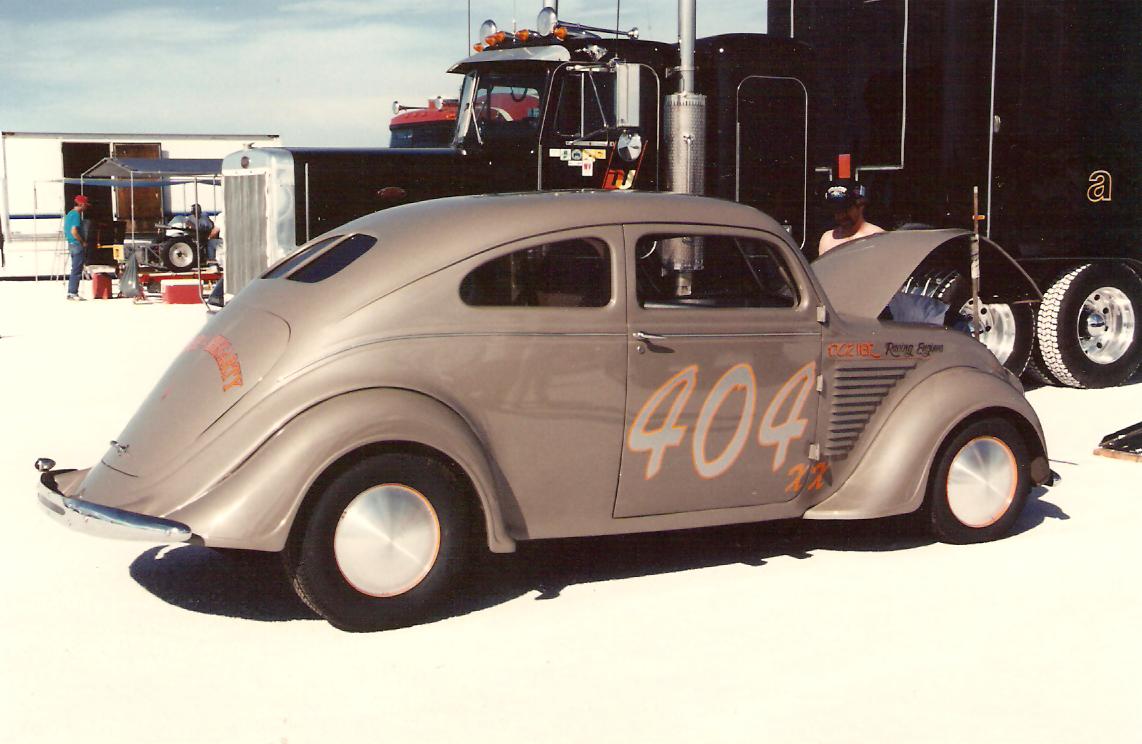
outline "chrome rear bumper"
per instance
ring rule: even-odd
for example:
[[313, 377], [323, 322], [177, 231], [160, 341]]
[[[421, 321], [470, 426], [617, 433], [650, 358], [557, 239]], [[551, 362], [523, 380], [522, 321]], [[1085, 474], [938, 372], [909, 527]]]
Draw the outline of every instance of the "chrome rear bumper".
[[60, 523], [70, 528], [93, 535], [118, 539], [137, 540], [158, 543], [179, 543], [192, 541], [193, 533], [186, 525], [172, 520], [149, 516], [65, 496], [59, 490], [55, 476], [70, 471], [54, 470], [41, 473], [37, 494], [38, 500], [50, 516]]

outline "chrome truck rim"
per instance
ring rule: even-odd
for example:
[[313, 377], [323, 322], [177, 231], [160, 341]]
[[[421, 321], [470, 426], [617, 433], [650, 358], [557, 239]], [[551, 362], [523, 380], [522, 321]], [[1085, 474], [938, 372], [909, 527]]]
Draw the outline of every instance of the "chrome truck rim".
[[390, 597], [409, 591], [421, 582], [435, 563], [441, 543], [440, 524], [434, 508], [421, 493], [404, 485], [384, 484], [366, 490], [353, 499], [342, 514], [335, 531], [333, 549], [337, 564], [346, 581], [361, 593], [377, 597]]
[[946, 492], [950, 509], [955, 517], [963, 524], [975, 528], [981, 528], [993, 524], [1006, 513], [1014, 498], [1018, 477], [1018, 468], [1013, 453], [1005, 443], [995, 437], [978, 437], [968, 442], [955, 456], [948, 471]]
[[[979, 334], [979, 339], [993, 354], [1001, 364], [1005, 363], [1014, 350], [1017, 338], [1016, 318], [1009, 304], [982, 304]], [[973, 317], [971, 300], [962, 307], [961, 316], [968, 318]]]
[[1078, 319], [1078, 333], [1080, 348], [1091, 361], [1100, 364], [1110, 364], [1120, 359], [1129, 349], [1133, 341], [1135, 326], [1135, 315], [1132, 303], [1125, 293], [1114, 287], [1103, 287], [1094, 291], [1084, 300]]

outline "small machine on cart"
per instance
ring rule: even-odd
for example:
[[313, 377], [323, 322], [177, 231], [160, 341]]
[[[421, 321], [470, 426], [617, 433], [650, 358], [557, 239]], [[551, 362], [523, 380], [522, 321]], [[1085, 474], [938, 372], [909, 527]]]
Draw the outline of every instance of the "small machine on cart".
[[[113, 260], [117, 263], [121, 294], [130, 295], [138, 292], [149, 280], [156, 277], [175, 278], [202, 269], [207, 257], [206, 249], [210, 231], [207, 221], [196, 219], [194, 214], [171, 214], [172, 190], [181, 189], [184, 206], [209, 202], [208, 196], [220, 183], [221, 161], [216, 159], [124, 158], [107, 157], [84, 173], [85, 185], [113, 187], [114, 193], [116, 237]], [[211, 275], [218, 275], [219, 269], [211, 266]]]

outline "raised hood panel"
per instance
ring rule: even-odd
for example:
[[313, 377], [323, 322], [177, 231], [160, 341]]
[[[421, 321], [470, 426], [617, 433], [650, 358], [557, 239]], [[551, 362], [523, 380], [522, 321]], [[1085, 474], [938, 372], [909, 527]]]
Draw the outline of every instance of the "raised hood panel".
[[[812, 269], [820, 282], [833, 309], [838, 313], [866, 318], [876, 318], [922, 262], [932, 256], [939, 264], [954, 267], [967, 277], [969, 270], [969, 231], [956, 229], [906, 230], [881, 233], [844, 243], [813, 262]], [[981, 297], [983, 301], [1009, 302], [1041, 299], [1041, 293], [1017, 262], [996, 244], [981, 238], [980, 261], [982, 279]]]
[[209, 426], [244, 396], [269, 370], [282, 354], [289, 339], [289, 325], [274, 314], [244, 306], [240, 312], [224, 312], [214, 317], [174, 361], [103, 458], [103, 463], [128, 475], [143, 476], [168, 466], [182, 455]]

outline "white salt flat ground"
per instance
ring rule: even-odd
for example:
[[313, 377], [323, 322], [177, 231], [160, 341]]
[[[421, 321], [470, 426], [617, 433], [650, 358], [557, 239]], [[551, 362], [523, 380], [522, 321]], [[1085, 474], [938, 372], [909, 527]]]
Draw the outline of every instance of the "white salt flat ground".
[[367, 635], [343, 634], [312, 615], [279, 580], [273, 560], [232, 560], [193, 546], [168, 549], [92, 538], [62, 529], [38, 512], [32, 463], [38, 455], [78, 468], [93, 464], [206, 316], [196, 306], [135, 305], [125, 300], [66, 303], [62, 283], [0, 283], [0, 480], [4, 509], [0, 525], [0, 742], [355, 742], [359, 741], [682, 742], [1141, 742], [1142, 601], [1136, 576], [1142, 561], [1142, 465], [1092, 456], [1100, 436], [1142, 419], [1142, 384], [1098, 391], [1039, 389], [1028, 394], [1046, 426], [1051, 457], [1063, 483], [1037, 494], [1012, 537], [982, 546], [948, 546], [898, 531], [896, 522], [767, 526], [529, 546], [491, 562], [452, 617], [410, 629]]

